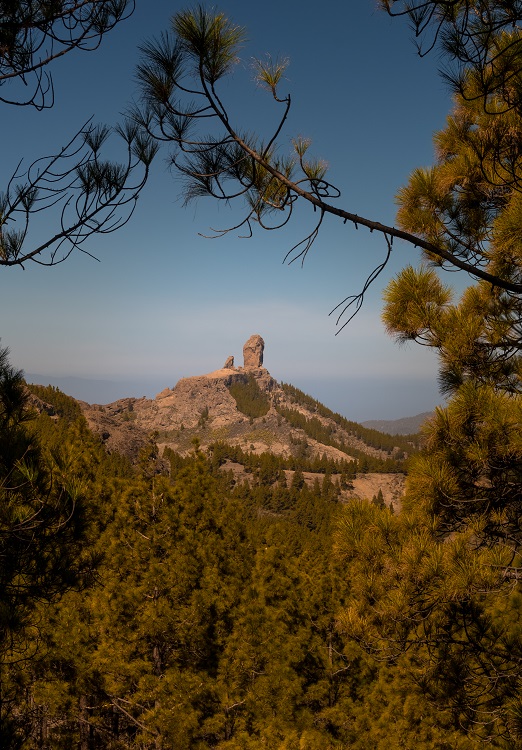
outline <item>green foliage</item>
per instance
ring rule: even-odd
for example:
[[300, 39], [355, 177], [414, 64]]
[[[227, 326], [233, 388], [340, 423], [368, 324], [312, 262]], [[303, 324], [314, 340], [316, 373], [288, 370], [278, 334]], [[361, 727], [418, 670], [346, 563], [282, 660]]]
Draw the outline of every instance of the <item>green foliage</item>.
[[55, 395], [66, 416], [56, 425], [46, 414], [37, 419], [28, 406], [28, 395], [21, 373], [9, 366], [7, 349], [0, 351], [0, 561], [0, 693], [2, 697], [2, 709], [0, 713], [0, 736], [4, 747], [16, 747], [21, 741], [25, 727], [17, 703], [23, 695], [25, 678], [38, 652], [44, 608], [72, 590], [91, 583], [97, 557], [92, 546], [92, 539], [96, 532], [95, 505], [93, 501], [93, 472], [89, 470], [97, 453], [97, 443], [86, 429], [83, 419], [74, 422], [70, 405], [59, 393]]
[[378, 493], [374, 495], [371, 502], [376, 506], [381, 509], [385, 508], [385, 504], [383, 496], [382, 489], [379, 488]]
[[[412, 678], [436, 704], [451, 712], [472, 737], [508, 748], [519, 747], [522, 739], [520, 693], [522, 641], [519, 601], [522, 544], [521, 519], [522, 442], [520, 326], [521, 294], [481, 281], [465, 290], [458, 300], [440, 281], [434, 268], [405, 268], [387, 288], [383, 318], [388, 331], [402, 341], [410, 339], [436, 349], [440, 361], [439, 383], [449, 399], [426, 426], [426, 450], [411, 459], [403, 513], [395, 516], [372, 506], [349, 506], [337, 532], [337, 551], [347, 561], [353, 596], [340, 619], [345, 630], [371, 652], [395, 661], [409, 654]], [[496, 84], [472, 67], [463, 71], [462, 86], [445, 129], [436, 135], [437, 163], [428, 170], [416, 170], [398, 196], [400, 225], [451, 253], [478, 260], [492, 274], [500, 273], [507, 279], [520, 281], [520, 201], [519, 174], [522, 125], [518, 108], [507, 104], [505, 86]], [[505, 62], [519, 61], [510, 74], [509, 90], [520, 88], [520, 40], [518, 29], [509, 38], [496, 30], [487, 40], [494, 53], [496, 72], [502, 80]], [[487, 54], [483, 66], [491, 72]], [[475, 40], [479, 48], [485, 37]]]
[[173, 20], [173, 27], [181, 43], [181, 47], [197, 70], [201, 64], [206, 79], [212, 84], [229, 72], [232, 67], [238, 62], [237, 54], [240, 46], [245, 38], [245, 30], [231, 23], [223, 13], [216, 13], [209, 11], [201, 5], [193, 9], [177, 13]]
[[[301, 430], [309, 437], [323, 444], [332, 446], [352, 457], [357, 458], [359, 471], [363, 472], [400, 473], [405, 471], [405, 463], [403, 459], [389, 457], [383, 458], [378, 456], [370, 455], [363, 450], [352, 445], [348, 445], [332, 436], [335, 434], [331, 426], [326, 426], [316, 417], [308, 418], [298, 410], [285, 408], [278, 404], [276, 408], [279, 414], [295, 429]], [[306, 451], [299, 458], [307, 462]], [[368, 431], [378, 434], [377, 431]], [[359, 427], [361, 431], [366, 428]]]
[[493, 549], [474, 547], [474, 536], [470, 529], [445, 538], [435, 526], [436, 521], [422, 512], [397, 515], [368, 503], [352, 503], [343, 511], [336, 533], [337, 553], [347, 567], [352, 593], [351, 600], [338, 619], [343, 631], [355, 639], [369, 652], [394, 664], [402, 660], [407, 677], [422, 688], [425, 695], [444, 710], [448, 709], [476, 741], [505, 736], [517, 745], [518, 727], [509, 718], [519, 712], [518, 663], [521, 653], [521, 627], [518, 597], [502, 590], [502, 568], [508, 557]]
[[200, 416], [198, 420], [198, 427], [203, 428], [205, 428], [207, 422], [209, 418], [209, 411], [208, 406], [205, 406], [201, 411]]
[[76, 400], [60, 391], [57, 387], [51, 386], [45, 386], [31, 384], [27, 385], [31, 393], [32, 393], [44, 402], [50, 404], [58, 415], [64, 419], [69, 423], [73, 422], [82, 416], [82, 412], [81, 408]]
[[[80, 420], [70, 425], [41, 416], [41, 434], [50, 450], [59, 441], [69, 454], [68, 472], [80, 469], [94, 490], [87, 495], [98, 522], [89, 537], [91, 554], [98, 559], [97, 577], [83, 591], [71, 590], [58, 600], [38, 604], [38, 648], [30, 661], [16, 671], [17, 689], [13, 696], [14, 735], [23, 749], [91, 747], [101, 750], [133, 748], [255, 748], [272, 742], [277, 747], [329, 748], [385, 746], [385, 737], [400, 726], [401, 747], [437, 747], [433, 738], [467, 750], [462, 734], [447, 719], [441, 720], [399, 674], [381, 667], [340, 632], [335, 622], [353, 584], [346, 576], [346, 558], [333, 555], [333, 534], [340, 512], [337, 485], [329, 471], [335, 467], [323, 458], [324, 480], [308, 487], [299, 468], [287, 484], [282, 456], [243, 454], [238, 448], [217, 443], [207, 459], [198, 448], [185, 458], [167, 449], [161, 461], [152, 435], [133, 474], [124, 474], [106, 457]], [[249, 459], [254, 485], [231, 484], [229, 474], [218, 470], [225, 460]], [[29, 651], [36, 645], [35, 634], [26, 631], [23, 642]], [[352, 463], [341, 465], [347, 480], [354, 474]], [[4, 674], [3, 695], [14, 685]], [[162, 471], [166, 458], [170, 464], [169, 476]]]
[[240, 382], [233, 383], [229, 386], [229, 390], [236, 402], [237, 407], [239, 411], [252, 419], [262, 417], [267, 414], [270, 408], [270, 401], [268, 396], [261, 391], [254, 377], [248, 375], [248, 379], [246, 383]]
[[[283, 389], [287, 395], [297, 404], [304, 406], [311, 411], [332, 421], [351, 435], [373, 448], [391, 453], [399, 449], [408, 455], [419, 449], [421, 445], [421, 437], [417, 435], [389, 435], [373, 429], [367, 428], [355, 422], [349, 420], [337, 413], [333, 412], [315, 399], [289, 384], [281, 383]], [[315, 419], [313, 424], [320, 421]]]
[[282, 456], [267, 452], [256, 454], [249, 451], [243, 451], [240, 446], [230, 445], [221, 441], [217, 441], [209, 446], [213, 464], [216, 468], [222, 465], [227, 459], [242, 465], [248, 472], [255, 473], [265, 471], [267, 466], [274, 475], [285, 469], [305, 471], [317, 473], [326, 473], [342, 475], [347, 479], [354, 479], [356, 472], [356, 461], [336, 461], [325, 456], [312, 458], [304, 458], [300, 456]]

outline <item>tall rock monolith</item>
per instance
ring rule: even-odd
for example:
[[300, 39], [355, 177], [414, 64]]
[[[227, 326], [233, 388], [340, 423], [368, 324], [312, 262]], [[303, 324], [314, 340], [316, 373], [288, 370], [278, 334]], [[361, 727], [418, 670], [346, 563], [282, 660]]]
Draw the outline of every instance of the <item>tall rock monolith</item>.
[[262, 367], [263, 365], [264, 339], [259, 335], [255, 334], [248, 339], [243, 348], [244, 364], [244, 369], [253, 369]]

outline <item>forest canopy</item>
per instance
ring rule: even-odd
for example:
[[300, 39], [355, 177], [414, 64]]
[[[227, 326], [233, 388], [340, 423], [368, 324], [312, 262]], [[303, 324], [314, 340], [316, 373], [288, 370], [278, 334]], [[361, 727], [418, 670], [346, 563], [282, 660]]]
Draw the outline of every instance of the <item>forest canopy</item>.
[[[108, 455], [67, 396], [52, 388], [30, 388], [61, 416], [25, 410], [17, 430], [40, 453], [40, 485], [31, 477], [14, 492], [3, 488], [2, 550], [19, 548], [23, 498], [47, 499], [56, 527], [35, 529], [34, 558], [11, 558], [21, 564], [38, 559], [40, 567], [25, 567], [24, 581], [38, 575], [39, 589], [30, 588], [22, 610], [5, 572], [0, 582], [2, 608], [0, 735], [2, 747], [29, 750], [81, 748], [87, 750], [193, 748], [252, 749], [268, 743], [279, 749], [297, 747], [307, 750], [351, 748], [438, 748], [442, 743], [465, 750], [475, 746], [448, 711], [434, 710], [418, 687], [408, 682], [407, 657], [395, 669], [365, 653], [339, 626], [337, 617], [351, 594], [345, 559], [334, 551], [335, 530], [344, 513], [337, 484], [327, 472], [310, 487], [297, 469], [291, 479], [275, 465], [271, 473], [261, 463], [249, 482], [236, 483], [220, 458], [228, 453], [224, 444], [204, 455], [197, 447], [185, 457], [167, 450], [162, 457], [152, 437], [134, 466], [116, 454]], [[75, 512], [66, 519], [58, 513], [71, 502], [71, 487], [82, 488], [74, 497]], [[0, 375], [23, 383], [5, 361]], [[360, 507], [391, 515], [377, 500]], [[5, 512], [17, 500], [18, 520]], [[68, 568], [52, 567], [55, 554]]]

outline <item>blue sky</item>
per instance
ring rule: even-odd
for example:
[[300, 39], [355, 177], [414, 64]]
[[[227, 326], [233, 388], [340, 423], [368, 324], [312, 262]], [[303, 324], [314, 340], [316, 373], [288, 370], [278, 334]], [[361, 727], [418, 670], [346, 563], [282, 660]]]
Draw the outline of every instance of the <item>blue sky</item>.
[[[306, 211], [286, 232], [257, 232], [250, 241], [231, 235], [210, 241], [197, 234], [235, 223], [236, 209], [205, 200], [183, 207], [178, 183], [165, 164], [166, 152], [159, 155], [132, 221], [117, 234], [93, 238], [87, 249], [102, 262], [78, 253], [56, 268], [2, 269], [0, 277], [1, 343], [10, 347], [12, 364], [51, 383], [54, 377], [74, 377], [67, 390], [73, 395], [102, 403], [119, 395], [150, 396], [182, 377], [217, 370], [231, 353], [240, 365], [243, 342], [254, 332], [265, 337], [265, 364], [275, 378], [297, 385], [351, 419], [396, 418], [430, 409], [440, 400], [436, 385], [437, 362], [434, 354], [417, 346], [399, 347], [386, 336], [380, 320], [382, 286], [402, 265], [419, 260], [411, 246], [396, 244], [391, 266], [370, 292], [363, 310], [339, 336], [330, 310], [347, 295], [357, 291], [385, 251], [381, 238], [329, 218], [304, 265], [283, 265], [284, 254], [312, 225]], [[233, 80], [224, 82], [221, 91], [242, 129], [254, 127], [268, 135], [279, 114], [268, 95], [252, 83], [251, 59], [269, 53], [291, 59], [281, 91], [291, 91], [292, 113], [280, 141], [282, 151], [296, 134], [313, 139], [313, 153], [329, 162], [329, 179], [342, 190], [340, 206], [385, 223], [394, 223], [394, 195], [414, 167], [429, 165], [433, 161], [432, 134], [444, 125], [451, 99], [437, 73], [438, 58], [418, 59], [406, 25], [377, 11], [372, 0], [314, 3], [309, 0], [255, 3], [228, 0], [217, 6], [247, 28], [248, 41]], [[4, 185], [22, 155], [25, 163], [57, 148], [90, 116], [113, 125], [136, 92], [132, 78], [139, 43], [163, 30], [182, 3], [138, 0], [135, 14], [107, 36], [99, 52], [66, 56], [53, 69], [57, 98], [54, 109], [38, 113], [22, 108], [3, 108], [2, 130], [5, 147], [0, 168]]]

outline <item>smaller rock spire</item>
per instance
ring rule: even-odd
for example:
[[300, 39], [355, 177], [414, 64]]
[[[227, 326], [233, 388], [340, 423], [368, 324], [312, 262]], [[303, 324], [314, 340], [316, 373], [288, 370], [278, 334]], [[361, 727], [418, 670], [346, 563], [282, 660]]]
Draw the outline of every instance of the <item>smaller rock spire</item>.
[[229, 356], [226, 360], [223, 369], [234, 369], [234, 356]]

